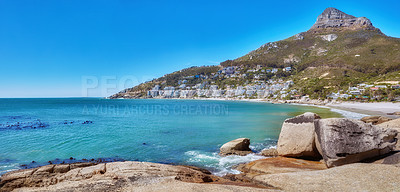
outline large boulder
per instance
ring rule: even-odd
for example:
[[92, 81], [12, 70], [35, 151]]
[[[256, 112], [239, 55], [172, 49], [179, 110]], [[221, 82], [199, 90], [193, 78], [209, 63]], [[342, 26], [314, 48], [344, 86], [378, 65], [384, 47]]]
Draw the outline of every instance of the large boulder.
[[392, 120], [392, 119], [387, 117], [381, 116], [368, 116], [361, 118], [361, 122], [362, 121], [366, 123], [372, 123], [374, 125], [379, 124]]
[[249, 147], [250, 143], [250, 139], [246, 138], [239, 138], [228, 142], [221, 146], [219, 155], [220, 154], [222, 156], [233, 155], [237, 155], [244, 156], [253, 152], [251, 150]]
[[[377, 126], [387, 129], [394, 129], [398, 131], [400, 134], [400, 118], [399, 118], [397, 119], [396, 119], [379, 124]], [[394, 149], [394, 150], [399, 151], [400, 151], [400, 135], [399, 133], [396, 137], [397, 141], [397, 143]]]
[[357, 120], [342, 118], [331, 118], [329, 119], [321, 119], [315, 120], [315, 129], [317, 137], [322, 153], [321, 153], [326, 164], [329, 167], [337, 166], [361, 161], [362, 160], [382, 155], [391, 151], [396, 143], [396, 139], [397, 131], [392, 129], [385, 129]]
[[307, 112], [303, 114], [293, 118], [287, 119], [283, 123], [278, 142], [277, 147], [278, 154], [281, 156], [291, 157], [314, 158], [319, 158], [321, 157], [317, 149], [315, 141], [315, 134], [314, 119], [321, 119], [316, 113]]
[[399, 180], [400, 176], [400, 168], [392, 165], [373, 164], [361, 163], [355, 163], [323, 170], [308, 171], [271, 174], [266, 174], [258, 175], [252, 178], [254, 182], [257, 182], [270, 185], [281, 189], [284, 191], [311, 191], [315, 192], [338, 191], [397, 191], [400, 189], [400, 184]]

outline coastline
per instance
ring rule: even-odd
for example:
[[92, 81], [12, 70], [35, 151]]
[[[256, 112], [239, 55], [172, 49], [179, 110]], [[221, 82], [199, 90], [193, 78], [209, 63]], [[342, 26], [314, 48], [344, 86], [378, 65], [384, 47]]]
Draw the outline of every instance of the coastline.
[[394, 119], [399, 118], [399, 116], [393, 115], [389, 115], [387, 114], [400, 111], [400, 103], [386, 102], [374, 102], [368, 103], [360, 102], [332, 101], [330, 102], [318, 100], [310, 100], [306, 101], [302, 100], [282, 100], [260, 99], [246, 99], [224, 98], [201, 98], [197, 97], [195, 98], [156, 98], [159, 99], [186, 100], [191, 100], [214, 101], [225, 101], [248, 102], [262, 103], [281, 104], [300, 105], [307, 106], [323, 108], [328, 108], [332, 111], [340, 114], [347, 118], [352, 118], [357, 119], [361, 118], [365, 116], [384, 116], [389, 117]]
[[300, 105], [318, 107], [334, 109], [333, 111], [340, 113], [345, 117], [352, 118], [352, 116], [348, 117], [345, 113], [336, 110], [340, 110], [348, 112], [360, 114], [362, 116], [385, 116], [393, 118], [398, 118], [398, 116], [392, 115], [387, 114], [395, 112], [400, 111], [400, 103], [386, 102], [374, 102], [370, 103], [358, 102], [337, 102], [339, 101], [326, 102], [319, 100], [302, 101], [300, 100], [279, 100], [257, 99], [230, 99], [208, 98], [196, 99], [197, 100], [211, 100], [224, 101], [222, 100], [231, 101], [258, 102], [263, 102], [275, 104], [285, 104]]
[[[222, 183], [221, 187], [231, 186], [241, 190], [246, 188], [242, 188], [243, 186], [248, 187], [249, 190], [255, 189], [260, 187], [269, 190], [276, 190], [273, 188], [269, 188], [268, 185], [261, 186], [255, 185], [258, 183], [251, 180], [244, 182], [240, 180], [243, 170], [235, 166], [234, 167], [235, 173], [226, 172], [225, 174], [220, 174], [212, 173], [208, 170], [197, 172], [203, 169], [191, 166], [191, 169], [186, 169], [187, 165], [173, 165], [145, 162], [128, 161], [116, 162], [112, 161], [107, 163], [101, 162], [95, 162], [83, 163], [86, 168], [78, 169], [80, 171], [84, 171], [97, 169], [89, 176], [95, 178], [92, 182], [97, 182], [97, 178], [104, 178], [108, 179], [113, 177], [114, 172], [111, 174], [106, 172], [106, 166], [112, 166], [129, 164], [128, 170], [135, 169], [143, 164], [148, 164], [152, 166], [160, 166], [161, 173], [164, 174], [170, 170], [178, 170], [176, 174], [160, 177], [161, 180], [171, 177], [175, 177], [175, 179], [166, 181], [168, 184], [175, 185], [196, 185], [206, 183], [212, 184], [215, 186]], [[233, 101], [264, 103], [295, 105], [317, 107], [322, 108], [326, 108], [343, 115], [344, 117], [349, 118], [359, 115], [367, 116], [370, 115], [388, 115], [385, 113], [390, 113], [394, 112], [400, 108], [398, 103], [385, 103], [383, 108], [381, 103], [356, 103], [352, 102], [330, 103], [323, 103], [316, 101], [308, 102], [304, 103], [295, 101], [274, 101], [262, 99], [241, 99], [237, 100], [233, 99], [229, 100], [225, 99], [211, 98], [196, 99], [199, 100]], [[36, 172], [49, 169], [49, 175], [43, 178], [47, 179], [54, 176], [54, 170], [59, 168], [61, 172], [56, 174], [58, 178], [64, 178], [65, 176], [61, 169], [67, 166], [69, 170], [81, 164], [72, 163], [73, 164], [60, 164], [46, 165], [29, 169], [22, 169], [15, 171], [8, 172], [5, 178], [21, 173], [30, 172]], [[233, 161], [237, 161], [241, 162], [237, 166], [259, 162], [264, 162], [265, 159], [269, 159], [269, 157], [261, 156], [263, 155], [260, 153], [239, 157], [233, 156], [224, 157], [224, 161], [232, 162]], [[91, 181], [78, 178], [76, 182], [80, 184], [85, 184], [92, 185]], [[181, 172], [186, 172], [190, 175], [181, 180], [177, 179], [178, 178], [182, 179]], [[146, 168], [139, 172], [147, 172], [153, 177], [151, 170]], [[63, 188], [65, 184], [56, 184], [56, 186]], [[212, 178], [211, 181], [207, 182], [202, 179], [207, 179]], [[30, 177], [35, 179], [37, 176], [26, 176], [26, 178]], [[204, 158], [215, 158], [211, 156], [207, 156]], [[75, 176], [68, 179], [75, 180]], [[36, 178], [39, 180], [44, 179], [41, 177]], [[234, 178], [235, 180], [229, 180], [230, 177]], [[50, 189], [55, 186], [49, 185]], [[190, 101], [195, 99], [186, 99]], [[78, 171], [76, 168], [72, 171]], [[87, 177], [86, 175], [82, 175], [82, 177]], [[102, 169], [97, 170], [100, 166]], [[124, 176], [129, 179], [129, 177], [125, 175]], [[275, 163], [270, 164], [275, 166]], [[299, 168], [304, 169], [304, 167], [300, 167]], [[157, 187], [157, 185], [152, 187]]]

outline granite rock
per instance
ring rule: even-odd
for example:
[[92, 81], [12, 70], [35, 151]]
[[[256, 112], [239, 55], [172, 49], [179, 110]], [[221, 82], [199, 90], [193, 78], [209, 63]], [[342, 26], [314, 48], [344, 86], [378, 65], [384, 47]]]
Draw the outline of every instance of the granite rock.
[[250, 143], [250, 139], [246, 138], [239, 138], [228, 142], [221, 146], [219, 155], [220, 154], [221, 156], [234, 155], [239, 155], [243, 156], [252, 153], [251, 149], [249, 147]]
[[346, 164], [358, 162], [362, 160], [385, 154], [391, 151], [394, 147], [396, 143], [396, 139], [397, 131], [392, 129], [385, 129], [357, 120], [342, 118], [331, 118], [327, 119], [321, 119], [315, 120], [315, 129], [317, 137], [322, 153], [323, 159], [328, 167], [338, 166]]
[[269, 174], [258, 175], [252, 178], [256, 182], [267, 184], [281, 189], [284, 191], [316, 191], [314, 192], [338, 191], [399, 191], [400, 187], [399, 177], [400, 179], [400, 168], [392, 165], [359, 163], [355, 163], [332, 168], [324, 170], [320, 170], [296, 172]]
[[329, 41], [333, 41], [336, 40], [338, 36], [335, 34], [329, 34], [327, 35], [322, 35], [320, 36], [323, 40], [331, 42]]
[[278, 141], [277, 148], [278, 154], [281, 156], [292, 157], [315, 158], [319, 158], [321, 157], [317, 149], [315, 141], [315, 136], [314, 119], [321, 119], [317, 114], [308, 112], [301, 115], [285, 120], [282, 126]]
[[387, 117], [381, 116], [368, 116], [361, 118], [361, 122], [362, 121], [366, 123], [372, 123], [374, 125], [379, 124], [392, 120], [392, 119]]
[[[382, 123], [376, 125], [380, 127], [381, 127], [385, 129], [394, 129], [398, 131], [400, 134], [400, 118], [392, 120]], [[397, 143], [394, 149], [394, 150], [399, 151], [400, 151], [400, 135], [399, 133], [396, 137], [397, 141]]]
[[273, 148], [269, 148], [271, 149], [265, 149], [261, 151], [261, 155], [268, 157], [274, 157], [278, 156], [278, 152], [277, 149]]
[[[57, 170], [67, 171], [66, 166], [51, 165], [32, 169], [22, 170], [6, 173], [0, 179], [0, 192], [17, 191], [44, 191], [48, 192], [69, 191], [73, 192], [78, 191], [175, 191], [266, 191], [273, 191], [274, 189], [259, 185], [255, 188], [256, 184], [248, 183], [233, 182], [223, 178], [212, 175], [208, 171], [187, 166], [177, 166], [153, 163], [128, 161], [124, 162], [102, 163], [97, 165], [83, 164], [76, 166], [68, 166], [74, 168], [64, 173], [54, 171]], [[210, 186], [206, 183], [214, 183]]]

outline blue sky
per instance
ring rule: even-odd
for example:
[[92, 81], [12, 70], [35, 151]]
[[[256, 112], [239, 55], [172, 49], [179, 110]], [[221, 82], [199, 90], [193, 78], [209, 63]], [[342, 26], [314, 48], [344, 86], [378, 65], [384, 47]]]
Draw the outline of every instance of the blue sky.
[[[130, 86], [189, 66], [214, 65], [228, 59], [233, 59], [243, 55], [267, 42], [280, 40], [309, 29], [315, 21], [317, 16], [327, 7], [334, 7], [354, 16], [364, 16], [370, 19], [374, 25], [390, 36], [400, 37], [400, 1], [391, 0], [375, 1], [297, 1], [236, 1], [232, 0], [226, 1], [133, 1], [123, 0], [115, 1], [41, 0], [37, 1], [25, 0], [0, 0], [0, 97], [60, 97], [107, 96], [126, 86]], [[87, 93], [82, 89], [86, 87], [92, 88], [97, 83], [97, 89], [90, 89]], [[125, 82], [120, 79], [132, 79]]]

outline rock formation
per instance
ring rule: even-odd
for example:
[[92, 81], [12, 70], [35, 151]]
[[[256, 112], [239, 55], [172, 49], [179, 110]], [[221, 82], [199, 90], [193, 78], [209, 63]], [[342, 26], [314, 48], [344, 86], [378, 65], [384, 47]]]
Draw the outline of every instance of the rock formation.
[[338, 36], [335, 34], [329, 34], [327, 35], [322, 35], [320, 36], [323, 40], [328, 41], [332, 41], [336, 40]]
[[[193, 167], [168, 165], [152, 163], [127, 161], [123, 162], [104, 163], [95, 165], [88, 163], [69, 164], [61, 165], [49, 165], [37, 168], [22, 170], [6, 173], [1, 177], [0, 188], [0, 192], [6, 192], [14, 190], [19, 191], [110, 191], [207, 191], [266, 191], [266, 187], [256, 185], [248, 183], [237, 183], [237, 185], [250, 186], [260, 188], [255, 188], [236, 186], [234, 182], [212, 175], [208, 171]], [[206, 185], [203, 183], [213, 183], [216, 185]]]
[[326, 8], [323, 13], [317, 17], [317, 21], [316, 22], [311, 28], [311, 30], [322, 29], [336, 28], [357, 29], [375, 29], [372, 24], [370, 20], [364, 17], [358, 17], [358, 18], [351, 15], [349, 15], [337, 9], [333, 8]]
[[278, 156], [278, 152], [277, 149], [273, 148], [269, 148], [271, 149], [265, 149], [261, 151], [261, 155], [268, 157], [273, 157]]
[[246, 164], [239, 165], [238, 170], [242, 171], [247, 176], [245, 177], [251, 178], [250, 176], [258, 175], [263, 174], [274, 174], [278, 173], [297, 172], [303, 171], [320, 170], [327, 169], [324, 163], [317, 161], [312, 161], [300, 159], [293, 158], [279, 157], [271, 157], [273, 158], [268, 158], [254, 161]]
[[397, 130], [399, 134], [396, 136], [397, 142], [396, 146], [395, 146], [394, 150], [400, 151], [400, 118], [392, 120], [382, 123], [376, 125], [385, 129], [393, 129]]
[[346, 164], [358, 162], [362, 160], [374, 157], [390, 152], [396, 144], [396, 139], [397, 131], [392, 129], [385, 129], [357, 120], [341, 118], [331, 118], [329, 119], [319, 119], [315, 120], [315, 129], [322, 153], [321, 153], [326, 164], [329, 167], [337, 166]]
[[362, 121], [366, 123], [372, 123], [374, 125], [379, 124], [392, 120], [392, 119], [387, 117], [381, 116], [368, 116], [361, 118], [361, 122]]
[[400, 188], [400, 184], [399, 180], [400, 176], [400, 167], [391, 165], [359, 163], [356, 163], [332, 168], [324, 170], [305, 171], [271, 174], [262, 174], [251, 177], [254, 182], [267, 183], [272, 186], [282, 189], [284, 191], [313, 191], [317, 192], [334, 191], [398, 191]]
[[301, 115], [285, 120], [282, 127], [277, 146], [277, 151], [280, 156], [292, 157], [313, 158], [320, 158], [320, 155], [317, 150], [315, 140], [315, 135], [314, 120], [320, 118], [317, 114], [308, 112]]
[[246, 138], [238, 138], [222, 145], [220, 149], [220, 153], [218, 153], [222, 156], [233, 155], [239, 155], [243, 156], [252, 153], [251, 149], [249, 147], [250, 143], [250, 139]]

